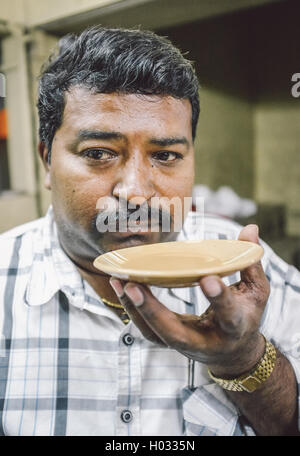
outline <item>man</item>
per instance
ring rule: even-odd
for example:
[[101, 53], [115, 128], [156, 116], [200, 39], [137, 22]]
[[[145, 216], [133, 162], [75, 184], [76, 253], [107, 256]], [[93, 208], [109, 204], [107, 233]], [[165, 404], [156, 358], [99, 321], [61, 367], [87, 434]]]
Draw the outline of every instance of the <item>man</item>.
[[[141, 225], [136, 233], [128, 223], [127, 229], [101, 233], [97, 228], [103, 199], [118, 202], [140, 201], [148, 216], [152, 198], [183, 200], [192, 193], [194, 170], [193, 143], [199, 111], [198, 84], [192, 66], [168, 41], [146, 31], [93, 28], [63, 40], [59, 51], [43, 69], [39, 88], [40, 154], [46, 169], [45, 185], [52, 193], [52, 206], [44, 218], [13, 230], [1, 236], [1, 309], [3, 342], [1, 362], [1, 432], [7, 435], [242, 435], [285, 435], [298, 433], [299, 328], [299, 273], [280, 260], [266, 244], [263, 266], [259, 263], [241, 272], [240, 282], [227, 286], [216, 276], [205, 277], [196, 288], [172, 289], [148, 287], [111, 278], [94, 268], [93, 261], [101, 253], [124, 247], [166, 241], [176, 238], [173, 209], [167, 210], [162, 204], [156, 215], [160, 227], [163, 213], [169, 215], [172, 228], [170, 232], [152, 231]], [[232, 222], [205, 217], [205, 238], [237, 238], [240, 228]], [[257, 226], [249, 225], [240, 232], [239, 239], [259, 243]], [[189, 214], [177, 239], [191, 239], [191, 217], [198, 219], [198, 214]], [[122, 217], [128, 219], [128, 212], [114, 214], [119, 228]]]

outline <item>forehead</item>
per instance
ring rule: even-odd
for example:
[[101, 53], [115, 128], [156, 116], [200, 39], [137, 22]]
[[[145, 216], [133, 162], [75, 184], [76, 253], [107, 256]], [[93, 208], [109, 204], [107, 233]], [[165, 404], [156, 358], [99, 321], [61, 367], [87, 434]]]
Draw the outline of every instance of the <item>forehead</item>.
[[99, 127], [123, 131], [125, 128], [128, 132], [148, 129], [163, 133], [167, 129], [169, 134], [178, 135], [179, 131], [184, 132], [187, 136], [191, 136], [192, 132], [191, 122], [192, 120], [192, 110], [189, 100], [183, 99], [177, 99], [170, 96], [148, 95], [116, 93], [106, 94], [97, 94], [85, 88], [79, 87], [73, 87], [70, 91], [66, 93], [66, 100], [62, 124], [61, 128], [76, 131], [88, 128]]

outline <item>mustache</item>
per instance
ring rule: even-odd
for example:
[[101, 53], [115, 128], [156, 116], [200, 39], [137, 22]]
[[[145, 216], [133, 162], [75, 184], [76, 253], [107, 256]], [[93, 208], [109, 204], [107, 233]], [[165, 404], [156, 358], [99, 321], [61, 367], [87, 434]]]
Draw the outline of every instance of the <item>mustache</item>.
[[156, 207], [150, 206], [146, 203], [141, 205], [138, 205], [134, 208], [127, 207], [127, 205], [123, 208], [116, 210], [107, 209], [99, 211], [95, 216], [93, 223], [93, 228], [99, 233], [103, 233], [103, 223], [106, 227], [106, 231], [110, 231], [115, 232], [134, 223], [138, 222], [141, 226], [145, 225], [162, 227], [163, 222], [172, 225], [173, 218], [170, 212], [160, 207]]

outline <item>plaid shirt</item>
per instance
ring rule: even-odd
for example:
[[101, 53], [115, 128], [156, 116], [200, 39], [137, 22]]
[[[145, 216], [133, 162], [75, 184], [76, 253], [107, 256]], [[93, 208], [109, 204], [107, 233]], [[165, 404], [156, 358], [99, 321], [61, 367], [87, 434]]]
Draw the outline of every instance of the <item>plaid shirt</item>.
[[[132, 322], [125, 326], [81, 277], [73, 264], [60, 248], [51, 207], [46, 217], [14, 229], [0, 236], [0, 329], [2, 333], [0, 351], [0, 435], [48, 436], [57, 435], [177, 436], [232, 435], [255, 434], [249, 425], [244, 425], [237, 409], [221, 388], [209, 379], [205, 365], [195, 362], [192, 386], [188, 359], [174, 350], [158, 346], [146, 340]], [[261, 322], [261, 332], [279, 348], [291, 362], [299, 383], [300, 375], [300, 273], [277, 257], [269, 247], [264, 244], [265, 252], [263, 264], [271, 285], [271, 294]], [[162, 289], [151, 287], [156, 296], [169, 308], [180, 313], [202, 313], [209, 305], [200, 288]], [[227, 220], [206, 216], [204, 238], [236, 239], [240, 230], [239, 225]], [[198, 238], [192, 221], [198, 217], [197, 213], [190, 213], [178, 240]], [[238, 275], [225, 279], [228, 284], [238, 280]]]

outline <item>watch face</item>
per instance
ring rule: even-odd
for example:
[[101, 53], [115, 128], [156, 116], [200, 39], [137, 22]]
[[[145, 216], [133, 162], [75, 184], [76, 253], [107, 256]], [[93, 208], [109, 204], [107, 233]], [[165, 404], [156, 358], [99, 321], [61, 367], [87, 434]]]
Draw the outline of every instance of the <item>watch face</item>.
[[239, 383], [246, 392], [252, 392], [256, 390], [261, 384], [261, 382], [258, 378], [251, 376], [248, 377]]

